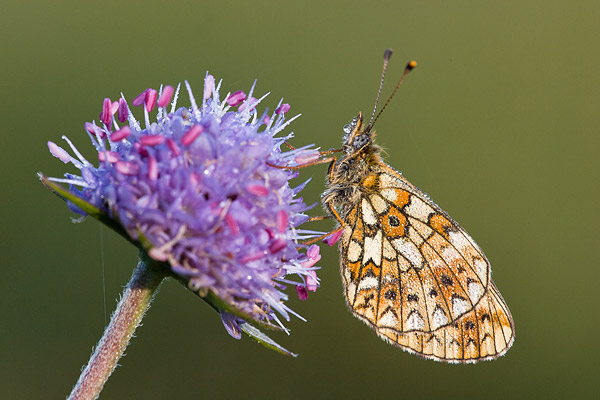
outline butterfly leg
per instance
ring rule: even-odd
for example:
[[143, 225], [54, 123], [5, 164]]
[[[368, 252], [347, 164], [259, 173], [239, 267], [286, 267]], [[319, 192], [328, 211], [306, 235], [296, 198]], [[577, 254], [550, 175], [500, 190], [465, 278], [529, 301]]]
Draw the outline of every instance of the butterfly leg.
[[307, 222], [321, 221], [322, 220], [333, 218], [333, 216], [329, 215], [325, 215], [327, 216], [320, 216], [310, 217]]
[[333, 206], [328, 202], [326, 204], [332, 217], [336, 218], [337, 220], [340, 224], [342, 228], [344, 227], [345, 223], [340, 216]]
[[281, 166], [273, 164], [267, 162], [267, 166], [268, 165], [272, 167], [282, 169], [295, 170], [316, 165], [334, 162], [338, 159], [334, 156], [331, 157], [329, 157], [322, 159], [313, 161], [298, 165], [294, 166]]
[[329, 209], [330, 215], [321, 217], [314, 217], [314, 220], [322, 220], [330, 218], [336, 218], [341, 226], [333, 231], [327, 233], [316, 238], [313, 238], [302, 243], [305, 245], [309, 245], [315, 243], [320, 240], [324, 239], [331, 236], [334, 242], [329, 244], [332, 245], [338, 240], [340, 235], [344, 228], [345, 224], [335, 209], [330, 203], [326, 203], [327, 208]]
[[309, 245], [313, 244], [330, 236], [337, 234], [343, 230], [343, 226], [333, 231], [326, 233], [325, 234], [318, 237], [307, 240], [302, 242], [303, 245]]
[[[341, 149], [331, 149], [321, 152], [319, 152], [319, 156], [321, 156], [336, 153], [344, 151]], [[289, 142], [285, 141], [284, 144], [287, 147], [291, 150], [296, 150], [296, 147], [292, 146]]]
[[[331, 154], [338, 153], [343, 151], [343, 149], [331, 149], [319, 153], [320, 156]], [[337, 158], [336, 159], [337, 161]]]

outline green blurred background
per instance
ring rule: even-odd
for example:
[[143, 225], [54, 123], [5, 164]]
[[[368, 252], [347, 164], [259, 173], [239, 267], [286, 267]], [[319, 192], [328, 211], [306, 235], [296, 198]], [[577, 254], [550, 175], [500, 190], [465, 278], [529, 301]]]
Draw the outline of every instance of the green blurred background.
[[[224, 80], [224, 91], [247, 90], [256, 77], [258, 93], [272, 92], [266, 103], [271, 109], [282, 96], [302, 117], [293, 124], [297, 145], [315, 143], [323, 148], [339, 147], [343, 125], [360, 110], [369, 113], [376, 93], [384, 48], [394, 48], [384, 98], [391, 90], [408, 60], [420, 62], [378, 123], [379, 143], [388, 150], [387, 161], [425, 191], [469, 231], [491, 259], [495, 280], [510, 307], [516, 323], [516, 343], [503, 359], [474, 365], [446, 365], [424, 360], [387, 345], [347, 311], [343, 298], [336, 249], [323, 248], [322, 288], [306, 302], [291, 300], [291, 306], [309, 321], [291, 320], [292, 336], [274, 335], [278, 341], [301, 355], [294, 360], [265, 349], [246, 338], [238, 342], [228, 336], [214, 311], [173, 281], [165, 283], [101, 398], [246, 398], [269, 399], [334, 398], [360, 399], [397, 398], [582, 398], [597, 395], [599, 366], [598, 253], [599, 138], [598, 134], [600, 2], [594, 1], [348, 1], [256, 2], [146, 1], [3, 1], [0, 19], [2, 147], [1, 253], [0, 308], [0, 398], [64, 398], [75, 382], [105, 324], [103, 285], [109, 314], [136, 264], [136, 250], [93, 220], [73, 225], [64, 203], [44, 189], [35, 176], [37, 170], [58, 177], [68, 168], [49, 154], [45, 143], [66, 133], [87, 156], [93, 154], [82, 123], [98, 118], [103, 97], [117, 98], [121, 91], [130, 99], [146, 87], [189, 80], [199, 92], [206, 69]], [[302, 177], [314, 177], [303, 197], [317, 202], [326, 166], [302, 170]]]

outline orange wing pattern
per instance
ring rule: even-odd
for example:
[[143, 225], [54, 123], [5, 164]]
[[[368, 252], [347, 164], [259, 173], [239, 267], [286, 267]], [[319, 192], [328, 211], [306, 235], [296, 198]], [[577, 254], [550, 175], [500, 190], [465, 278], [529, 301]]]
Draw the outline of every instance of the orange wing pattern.
[[341, 267], [348, 303], [354, 314], [376, 330], [382, 338], [409, 351], [438, 361], [457, 362], [471, 362], [496, 358], [505, 353], [514, 341], [514, 326], [509, 310], [491, 279], [489, 263], [482, 251], [466, 232], [422, 192], [389, 166], [380, 164], [376, 173], [364, 179], [361, 199], [347, 216], [341, 241]]

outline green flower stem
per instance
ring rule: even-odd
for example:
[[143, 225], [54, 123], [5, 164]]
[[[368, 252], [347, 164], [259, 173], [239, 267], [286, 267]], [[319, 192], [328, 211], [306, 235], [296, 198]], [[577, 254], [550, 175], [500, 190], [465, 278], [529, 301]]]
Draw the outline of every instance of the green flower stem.
[[96, 399], [124, 352], [135, 330], [141, 321], [161, 283], [167, 275], [164, 269], [156, 268], [151, 261], [142, 255], [138, 264], [132, 276], [112, 317], [109, 325], [106, 329], [94, 352], [71, 393], [68, 399]]

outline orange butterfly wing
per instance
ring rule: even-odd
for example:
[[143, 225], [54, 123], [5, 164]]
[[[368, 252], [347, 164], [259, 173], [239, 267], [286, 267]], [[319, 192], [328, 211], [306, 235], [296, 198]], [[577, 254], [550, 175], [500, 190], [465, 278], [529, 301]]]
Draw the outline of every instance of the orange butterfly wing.
[[346, 217], [341, 243], [341, 267], [347, 301], [354, 314], [373, 328], [384, 339], [410, 352], [439, 361], [454, 362], [472, 362], [496, 358], [505, 353], [514, 341], [514, 324], [507, 306], [491, 279], [489, 262], [479, 247], [464, 230], [422, 192], [386, 164], [377, 164], [374, 174], [364, 181], [360, 200]]

